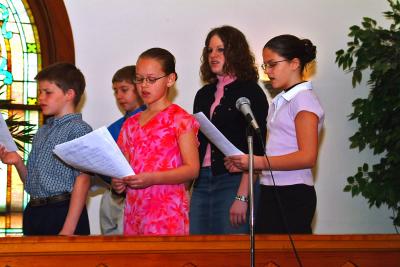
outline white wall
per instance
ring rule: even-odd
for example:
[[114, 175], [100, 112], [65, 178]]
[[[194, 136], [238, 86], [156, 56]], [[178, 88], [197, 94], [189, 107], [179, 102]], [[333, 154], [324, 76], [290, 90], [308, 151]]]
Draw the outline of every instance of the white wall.
[[[207, 0], [199, 1], [167, 0], [145, 1], [123, 0], [112, 1], [100, 0], [64, 0], [68, 11], [73, 31], [77, 64], [85, 74], [87, 81], [86, 99], [82, 110], [84, 119], [95, 128], [108, 124], [121, 116], [115, 104], [111, 88], [111, 78], [115, 71], [123, 65], [135, 64], [138, 54], [151, 47], [162, 47], [171, 51], [176, 57], [178, 75], [176, 103], [191, 111], [194, 95], [201, 85], [199, 78], [200, 57], [205, 38], [210, 29], [225, 24], [237, 27], [245, 34], [256, 57], [258, 65], [262, 63], [261, 53], [263, 45], [271, 38], [278, 34], [288, 33], [311, 39], [317, 46], [317, 71], [313, 79], [314, 85], [326, 112], [326, 117], [323, 138], [320, 148], [319, 161], [316, 171], [316, 184], [318, 203], [314, 229], [316, 233], [390, 233], [395, 232], [390, 219], [391, 213], [384, 208], [378, 209], [369, 209], [367, 201], [360, 197], [353, 198], [342, 190], [346, 183], [346, 178], [355, 173], [357, 167], [363, 162], [373, 162], [374, 158], [370, 152], [359, 153], [355, 150], [350, 150], [348, 138], [357, 128], [357, 123], [349, 122], [347, 116], [352, 112], [351, 102], [357, 97], [366, 96], [368, 91], [364, 85], [352, 90], [351, 83], [351, 76], [338, 68], [334, 62], [336, 51], [344, 47], [349, 40], [347, 36], [349, 27], [354, 24], [360, 24], [361, 18], [367, 16], [386, 24], [381, 13], [389, 9], [385, 0], [337, 0], [333, 1], [307, 0], [292, 1], [288, 0], [275, 1], [269, 0]], [[92, 232], [99, 234], [98, 217], [99, 195], [91, 197], [89, 208]]]

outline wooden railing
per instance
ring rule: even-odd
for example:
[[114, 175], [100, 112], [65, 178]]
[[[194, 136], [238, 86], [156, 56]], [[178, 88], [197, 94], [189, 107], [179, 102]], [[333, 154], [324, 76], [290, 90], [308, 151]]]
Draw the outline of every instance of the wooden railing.
[[[180, 266], [184, 267], [221, 266], [250, 266], [249, 237], [238, 235], [216, 236], [140, 237], [106, 236], [68, 237], [49, 236], [45, 237], [8, 237], [0, 238], [0, 267], [15, 267], [19, 266], [44, 267], [66, 266], [70, 267], [89, 266], [105, 267], [118, 266]], [[295, 235], [293, 237], [299, 256], [304, 267], [378, 267], [400, 267], [400, 235]], [[297, 262], [287, 236], [281, 235], [261, 235], [256, 237], [255, 266], [273, 267], [300, 266]]]

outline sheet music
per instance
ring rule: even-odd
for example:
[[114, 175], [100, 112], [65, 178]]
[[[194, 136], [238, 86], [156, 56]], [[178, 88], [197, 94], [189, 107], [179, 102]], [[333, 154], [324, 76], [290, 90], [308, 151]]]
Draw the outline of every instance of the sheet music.
[[4, 146], [9, 151], [17, 151], [18, 149], [13, 139], [6, 123], [0, 111], [0, 144]]
[[56, 145], [53, 152], [65, 162], [73, 167], [82, 171], [91, 172], [117, 178], [122, 178], [130, 175], [134, 175], [134, 172], [126, 159], [112, 137], [107, 128], [104, 126], [90, 133], [78, 138], [62, 144]]
[[199, 113], [194, 114], [195, 118], [197, 119], [200, 124], [200, 129], [205, 136], [226, 156], [239, 155], [243, 155], [244, 153], [237, 148], [218, 130], [209, 120], [204, 114], [203, 112], [199, 112]]

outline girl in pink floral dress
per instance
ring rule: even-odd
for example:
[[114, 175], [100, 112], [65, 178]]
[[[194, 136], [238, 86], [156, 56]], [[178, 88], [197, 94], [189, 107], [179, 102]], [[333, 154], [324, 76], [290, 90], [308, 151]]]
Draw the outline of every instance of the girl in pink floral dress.
[[174, 56], [167, 50], [159, 48], [152, 48], [142, 53], [136, 64], [136, 76], [135, 81], [138, 92], [147, 106], [146, 110], [131, 117], [124, 123], [118, 141], [119, 146], [131, 165], [136, 175], [112, 180], [113, 189], [118, 193], [126, 192], [126, 200], [124, 214], [124, 235], [185, 235], [189, 233], [189, 200], [185, 183], [197, 177], [199, 169], [198, 146], [197, 136], [199, 125], [195, 119], [179, 106], [171, 103], [167, 97], [169, 88], [174, 85], [177, 78]]

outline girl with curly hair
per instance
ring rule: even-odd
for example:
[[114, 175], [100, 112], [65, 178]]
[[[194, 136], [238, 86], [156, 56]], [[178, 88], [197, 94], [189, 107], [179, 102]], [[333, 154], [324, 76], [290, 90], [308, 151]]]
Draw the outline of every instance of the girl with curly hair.
[[[258, 84], [258, 74], [254, 58], [246, 39], [242, 32], [232, 26], [223, 26], [213, 29], [208, 33], [202, 55], [202, 62], [200, 70], [202, 81], [207, 84], [197, 92], [194, 102], [194, 113], [203, 112], [226, 138], [244, 153], [248, 153], [246, 133], [247, 123], [244, 116], [236, 109], [235, 104], [238, 98], [245, 97], [250, 100], [255, 118], [260, 126], [261, 135], [265, 137], [266, 129], [265, 123], [268, 111], [268, 103], [265, 94]], [[190, 211], [190, 234], [216, 234], [245, 233], [249, 232], [248, 221], [248, 173], [241, 171], [232, 174], [224, 167], [224, 154], [201, 133], [199, 133], [200, 148], [199, 153], [201, 164], [200, 174], [195, 182], [192, 197]], [[259, 140], [255, 140], [253, 152], [257, 155], [263, 155], [264, 151], [263, 146]]]

